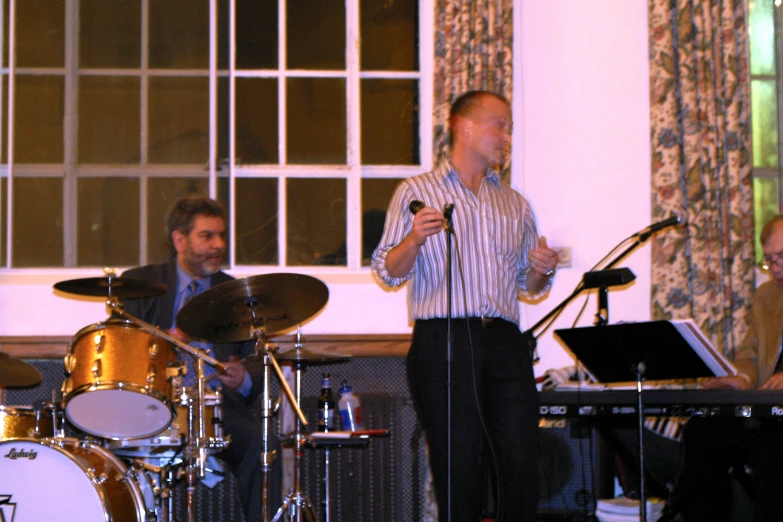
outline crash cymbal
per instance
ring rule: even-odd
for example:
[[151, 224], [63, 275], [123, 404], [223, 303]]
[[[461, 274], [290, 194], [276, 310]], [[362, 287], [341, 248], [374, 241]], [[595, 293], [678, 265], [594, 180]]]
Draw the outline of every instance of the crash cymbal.
[[186, 303], [177, 315], [177, 326], [192, 337], [214, 342], [233, 342], [253, 339], [251, 327], [255, 326], [264, 328], [266, 336], [272, 336], [304, 322], [322, 309], [328, 299], [328, 288], [321, 280], [306, 275], [287, 273], [279, 273], [253, 276], [220, 284], [196, 296]]
[[342, 355], [334, 355], [330, 354], [313, 352], [301, 347], [296, 347], [294, 349], [279, 353], [275, 356], [278, 361], [287, 361], [298, 362], [304, 364], [315, 364], [340, 361], [348, 358], [348, 356]]
[[166, 293], [167, 287], [164, 283], [125, 277], [111, 276], [77, 279], [62, 281], [55, 284], [54, 289], [73, 294], [85, 296], [114, 297], [121, 299], [128, 299], [157, 296]]
[[0, 387], [6, 387], [8, 388], [34, 386], [40, 383], [42, 379], [40, 372], [33, 366], [23, 361], [0, 352]]

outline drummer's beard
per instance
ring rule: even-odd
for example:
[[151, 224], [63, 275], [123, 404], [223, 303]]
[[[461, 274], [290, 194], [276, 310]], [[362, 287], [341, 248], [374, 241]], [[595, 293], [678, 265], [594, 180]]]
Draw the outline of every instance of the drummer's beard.
[[189, 245], [183, 255], [183, 261], [187, 269], [191, 276], [202, 278], [208, 277], [218, 272], [221, 268], [225, 250], [223, 249], [214, 249], [207, 252], [196, 252]]

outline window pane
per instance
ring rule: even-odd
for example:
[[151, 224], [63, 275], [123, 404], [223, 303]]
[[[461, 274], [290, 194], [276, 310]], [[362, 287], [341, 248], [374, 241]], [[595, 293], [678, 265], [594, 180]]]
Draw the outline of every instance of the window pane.
[[207, 78], [164, 78], [156, 77], [149, 80], [149, 162], [169, 164], [206, 163], [209, 156], [208, 142], [209, 138], [209, 117], [208, 82]]
[[287, 264], [291, 266], [306, 265], [346, 265], [346, 179], [287, 179], [287, 186]]
[[775, 16], [774, 0], [754, 0], [748, 3], [749, 11], [749, 39], [751, 75], [775, 75], [774, 15]]
[[236, 264], [251, 265], [275, 265], [279, 263], [278, 233], [278, 178], [237, 178], [236, 183], [236, 193], [235, 197], [236, 205]]
[[63, 67], [65, 62], [65, 0], [16, 0], [16, 66], [21, 67]]
[[79, 0], [79, 65], [84, 68], [138, 68], [141, 62], [141, 3], [137, 0]]
[[16, 80], [16, 96], [14, 158], [17, 163], [63, 163], [64, 79], [60, 76], [31, 76], [17, 75]]
[[151, 68], [170, 68], [179, 69], [196, 68], [207, 69], [209, 64], [209, 1], [177, 0], [155, 0], [150, 2], [149, 63]]
[[346, 164], [346, 96], [344, 79], [318, 78], [292, 78], [287, 81], [287, 117], [288, 163], [301, 164]]
[[420, 163], [419, 148], [418, 82], [414, 80], [370, 80], [361, 80], [361, 109], [362, 165], [416, 165]]
[[761, 262], [763, 258], [762, 246], [760, 240], [760, 233], [765, 223], [771, 218], [779, 214], [778, 187], [778, 179], [773, 177], [754, 177], [753, 181], [754, 207], [755, 245], [755, 249], [757, 262]]
[[418, 70], [418, 0], [397, 0], [393, 2], [365, 1], [360, 4], [361, 70], [408, 71]]
[[13, 180], [13, 196], [14, 200], [12, 237], [13, 243], [12, 266], [17, 268], [34, 267], [54, 267], [63, 266], [63, 178], [36, 178], [18, 177]]
[[[259, 2], [255, 0], [236, 0], [236, 69], [278, 69], [278, 2]], [[227, 24], [222, 24], [221, 28], [225, 26], [227, 30]]]
[[775, 80], [751, 80], [751, 95], [753, 162], [755, 167], [776, 167], [778, 162], [777, 151], [777, 105], [775, 85]]
[[103, 267], [132, 266], [139, 263], [139, 221], [140, 217], [139, 204], [139, 178], [80, 178], [77, 183], [78, 197], [77, 201], [78, 213], [77, 266], [96, 266]]
[[236, 78], [236, 153], [237, 163], [246, 164], [275, 164], [279, 163], [278, 116], [278, 80], [263, 78]]
[[382, 234], [389, 202], [395, 189], [401, 180], [384, 178], [382, 179], [362, 179], [362, 186], [362, 266], [369, 266], [372, 253], [380, 241]]
[[79, 78], [78, 163], [110, 163], [119, 164], [140, 163], [140, 83], [137, 77], [108, 77], [84, 76]]
[[345, 0], [288, 0], [287, 5], [287, 69], [328, 69], [345, 70], [346, 43]]

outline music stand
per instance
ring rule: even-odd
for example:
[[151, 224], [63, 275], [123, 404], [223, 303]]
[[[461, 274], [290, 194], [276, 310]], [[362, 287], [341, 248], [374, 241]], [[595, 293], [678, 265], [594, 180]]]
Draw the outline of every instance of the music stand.
[[637, 414], [639, 435], [640, 511], [641, 520], [646, 522], [646, 497], [644, 481], [644, 465], [642, 381], [646, 378], [650, 380], [692, 379], [736, 372], [731, 365], [713, 349], [704, 335], [688, 335], [689, 331], [699, 330], [691, 321], [661, 321], [625, 323], [555, 330], [555, 335], [560, 338], [568, 350], [584, 367], [588, 374], [600, 382], [613, 383], [636, 381], [637, 399]]

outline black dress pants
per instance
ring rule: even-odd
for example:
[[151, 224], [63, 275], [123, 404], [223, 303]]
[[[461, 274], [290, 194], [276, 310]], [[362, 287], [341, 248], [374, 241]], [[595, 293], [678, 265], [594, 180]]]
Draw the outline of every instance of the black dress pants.
[[449, 478], [451, 493], [451, 522], [478, 522], [486, 493], [482, 489], [486, 467], [482, 465], [482, 448], [486, 447], [493, 460], [496, 473], [497, 522], [534, 522], [538, 493], [537, 444], [538, 398], [533, 375], [531, 355], [525, 347], [520, 330], [515, 324], [497, 319], [487, 323], [477, 319], [452, 319], [453, 341], [453, 359], [451, 367], [451, 461], [450, 474], [447, 443], [448, 433], [447, 371], [446, 356], [447, 324], [445, 319], [418, 320], [414, 327], [412, 345], [407, 358], [407, 376], [412, 397], [428, 443], [430, 462], [439, 510], [439, 520], [447, 521]]

